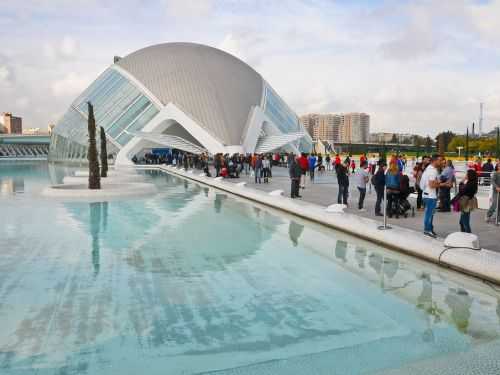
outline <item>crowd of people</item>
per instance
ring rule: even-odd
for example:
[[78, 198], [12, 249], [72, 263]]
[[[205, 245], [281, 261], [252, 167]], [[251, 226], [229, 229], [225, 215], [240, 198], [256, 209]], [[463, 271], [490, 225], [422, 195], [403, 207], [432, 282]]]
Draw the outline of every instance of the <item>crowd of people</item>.
[[402, 216], [407, 217], [412, 206], [408, 199], [411, 193], [416, 193], [416, 209], [423, 212], [424, 235], [435, 238], [434, 223], [434, 215], [436, 211], [443, 212], [460, 211], [459, 227], [462, 232], [472, 232], [470, 221], [471, 212], [478, 208], [477, 195], [479, 185], [491, 185], [492, 193], [491, 205], [486, 216], [486, 221], [491, 221], [496, 211], [499, 216], [497, 205], [500, 188], [500, 161], [495, 166], [490, 158], [483, 165], [480, 159], [467, 164], [465, 176], [461, 182], [457, 183], [455, 168], [452, 161], [440, 155], [426, 156], [415, 160], [412, 175], [414, 183], [413, 187], [406, 168], [408, 159], [403, 155], [394, 155], [387, 160], [372, 156], [369, 160], [364, 153], [359, 158], [358, 169], [352, 156], [348, 154], [343, 161], [342, 156], [338, 154], [333, 157], [327, 155], [323, 158], [317, 155], [300, 154], [294, 157], [289, 167], [291, 182], [291, 198], [301, 198], [300, 190], [305, 188], [305, 176], [309, 174], [311, 182], [314, 182], [315, 171], [325, 161], [325, 169], [335, 171], [338, 184], [337, 203], [349, 206], [349, 186], [351, 179], [359, 193], [357, 205], [358, 211], [365, 211], [364, 204], [367, 188], [371, 183], [376, 193], [375, 216], [383, 216], [382, 204], [385, 204], [386, 213], [389, 218]]
[[[413, 161], [411, 171], [409, 171], [407, 158], [403, 155], [393, 155], [387, 159], [372, 155], [361, 154], [358, 166], [352, 155], [303, 153], [297, 155], [282, 153], [254, 154], [215, 154], [212, 159], [206, 154], [197, 155], [175, 150], [167, 154], [146, 153], [139, 161], [135, 156], [133, 162], [148, 164], [169, 164], [187, 169], [197, 168], [203, 170], [207, 176], [211, 176], [209, 165], [213, 164], [215, 171], [215, 177], [238, 178], [242, 175], [252, 177], [256, 184], [269, 183], [272, 177], [272, 169], [276, 166], [286, 167], [291, 181], [290, 198], [302, 198], [301, 190], [305, 189], [307, 179], [313, 184], [318, 175], [322, 175], [327, 171], [334, 171], [338, 182], [337, 203], [349, 206], [349, 183], [353, 183], [358, 193], [357, 210], [366, 212], [364, 205], [367, 189], [373, 188], [376, 194], [375, 216], [383, 216], [385, 212], [389, 218], [407, 217], [412, 206], [408, 199], [411, 193], [416, 193], [416, 211], [423, 211], [424, 234], [431, 237], [437, 237], [434, 228], [434, 212], [460, 212], [459, 226], [461, 231], [471, 233], [470, 214], [478, 207], [476, 195], [479, 185], [491, 185], [492, 193], [491, 205], [486, 215], [486, 221], [491, 221], [498, 212], [498, 196], [500, 192], [500, 161], [495, 163], [490, 159], [483, 163], [480, 159], [468, 163], [464, 180], [457, 184], [455, 168], [452, 161], [440, 155], [424, 156]], [[410, 183], [410, 173], [414, 184]]]

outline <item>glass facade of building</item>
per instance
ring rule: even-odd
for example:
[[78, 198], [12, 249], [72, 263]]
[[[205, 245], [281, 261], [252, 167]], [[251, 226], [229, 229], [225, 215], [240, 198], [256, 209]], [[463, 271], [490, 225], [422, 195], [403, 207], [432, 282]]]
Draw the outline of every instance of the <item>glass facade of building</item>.
[[108, 153], [114, 155], [133, 137], [127, 131], [140, 131], [160, 110], [132, 83], [115, 69], [109, 68], [102, 74], [74, 101], [69, 109], [57, 124], [52, 135], [49, 159], [57, 161], [77, 161], [86, 159], [88, 142], [87, 119], [88, 113], [87, 102], [92, 102], [97, 125], [104, 127], [108, 140]]
[[[303, 132], [307, 134], [307, 132], [303, 129], [298, 117], [289, 107], [269, 85], [265, 82], [265, 104], [264, 111], [283, 134], [298, 132]], [[294, 145], [302, 152], [310, 152], [312, 149], [312, 140], [307, 135], [298, 141], [294, 142]]]

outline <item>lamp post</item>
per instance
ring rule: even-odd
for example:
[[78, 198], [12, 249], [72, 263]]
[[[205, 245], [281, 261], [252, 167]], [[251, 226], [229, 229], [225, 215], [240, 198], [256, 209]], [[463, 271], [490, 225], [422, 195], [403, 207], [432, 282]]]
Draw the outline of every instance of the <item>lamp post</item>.
[[469, 131], [468, 126], [466, 132], [465, 149], [465, 160], [467, 163], [469, 156]]
[[500, 159], [500, 126], [497, 126], [496, 131], [496, 156], [497, 160]]

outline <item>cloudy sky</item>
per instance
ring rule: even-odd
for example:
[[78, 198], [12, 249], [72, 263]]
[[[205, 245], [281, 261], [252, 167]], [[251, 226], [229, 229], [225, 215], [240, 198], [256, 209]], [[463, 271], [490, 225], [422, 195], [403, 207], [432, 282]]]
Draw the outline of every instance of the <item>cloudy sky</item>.
[[199, 0], [0, 0], [0, 111], [11, 111], [24, 117], [25, 127], [43, 127], [59, 118], [74, 98], [102, 71], [111, 64], [114, 55], [124, 56], [146, 45], [176, 41], [192, 41], [218, 47], [239, 57], [255, 68], [298, 113], [364, 111], [372, 115], [372, 131], [395, 131], [434, 135], [441, 130], [461, 131], [478, 118], [479, 102], [485, 102], [485, 130], [489, 130], [500, 123], [500, 0]]

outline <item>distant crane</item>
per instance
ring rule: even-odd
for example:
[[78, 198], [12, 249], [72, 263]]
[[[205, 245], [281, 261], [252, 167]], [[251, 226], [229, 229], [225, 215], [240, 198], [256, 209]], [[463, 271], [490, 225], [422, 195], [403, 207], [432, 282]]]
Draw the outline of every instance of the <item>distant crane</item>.
[[480, 137], [482, 135], [483, 127], [483, 106], [484, 106], [482, 102], [480, 104], [479, 124], [479, 126], [478, 133]]

